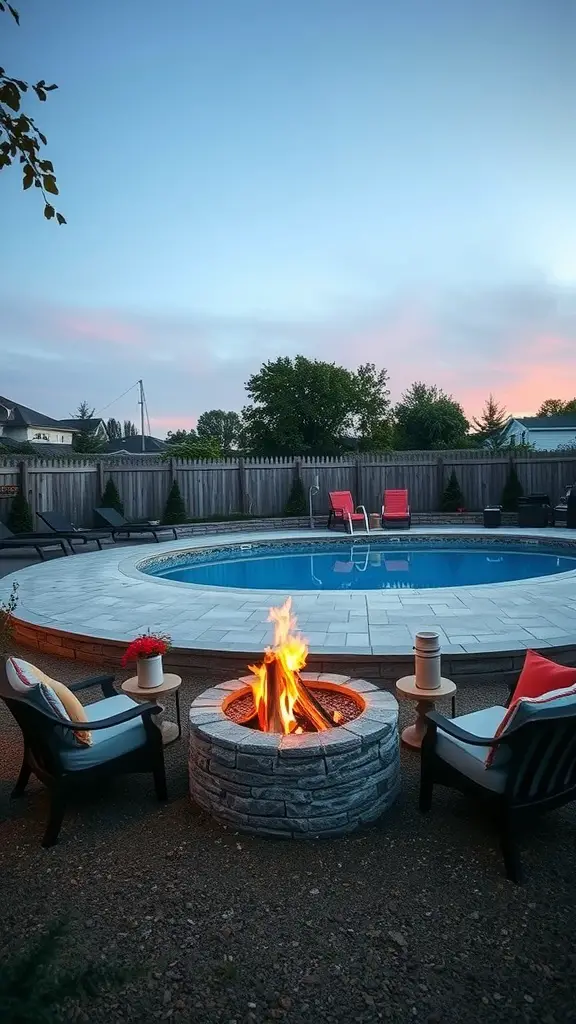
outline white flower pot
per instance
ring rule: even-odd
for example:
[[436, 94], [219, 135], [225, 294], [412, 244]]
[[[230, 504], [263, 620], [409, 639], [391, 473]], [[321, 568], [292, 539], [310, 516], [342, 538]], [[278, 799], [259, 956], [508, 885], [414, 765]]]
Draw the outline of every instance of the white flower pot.
[[432, 690], [439, 688], [441, 684], [441, 655], [439, 635], [433, 632], [418, 632], [415, 637], [414, 649], [415, 653], [415, 686], [421, 689]]
[[137, 659], [137, 670], [138, 684], [140, 688], [154, 688], [162, 685], [164, 673], [163, 669], [162, 654], [147, 658], [145, 657]]

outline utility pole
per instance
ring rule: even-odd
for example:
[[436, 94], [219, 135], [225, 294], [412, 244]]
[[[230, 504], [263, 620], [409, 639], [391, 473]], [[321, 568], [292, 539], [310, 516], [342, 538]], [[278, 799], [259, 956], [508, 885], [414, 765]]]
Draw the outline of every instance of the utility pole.
[[144, 416], [145, 407], [144, 404], [144, 394], [143, 381], [141, 378], [138, 382], [139, 386], [139, 401], [141, 417], [141, 448], [142, 452], [145, 452]]

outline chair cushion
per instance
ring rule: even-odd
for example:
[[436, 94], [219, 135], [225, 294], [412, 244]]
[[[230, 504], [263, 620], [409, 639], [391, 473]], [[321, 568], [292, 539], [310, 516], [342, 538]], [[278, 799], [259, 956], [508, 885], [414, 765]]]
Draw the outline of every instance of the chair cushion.
[[[487, 770], [486, 763], [487, 753], [493, 749], [485, 746], [473, 746], [450, 736], [438, 729], [437, 733], [436, 752], [445, 762], [451, 765], [468, 778], [497, 793], [503, 793], [506, 780], [505, 764], [510, 755], [509, 750], [503, 749], [499, 750], [498, 762]], [[454, 724], [479, 737], [494, 737], [502, 720], [505, 716], [507, 709], [498, 705], [453, 719]]]
[[[576, 682], [572, 686], [552, 691], [533, 698], [522, 697], [511, 705], [499, 725], [495, 736], [501, 736], [513, 727], [518, 728], [545, 712], [548, 718], [552, 711], [552, 717], [569, 717], [576, 714]], [[486, 767], [490, 767], [494, 762], [495, 748], [490, 748], [486, 760]]]
[[522, 697], [534, 698], [550, 692], [568, 687], [576, 682], [576, 668], [564, 666], [558, 664], [529, 649], [526, 653], [524, 665], [512, 697], [512, 704]]
[[[84, 707], [75, 695], [63, 684], [54, 680], [35, 666], [21, 659], [10, 657], [6, 664], [6, 677], [15, 697], [33, 702], [38, 708], [59, 715], [68, 721], [87, 722], [88, 718]], [[59, 731], [63, 743], [89, 746], [92, 741], [91, 733], [87, 731], [64, 729]]]
[[[61, 761], [64, 768], [69, 771], [84, 770], [114, 759], [146, 744], [146, 733], [140, 716], [122, 724], [99, 730], [92, 730], [92, 746], [81, 748], [69, 748], [61, 753]], [[99, 721], [116, 715], [130, 708], [137, 706], [136, 702], [126, 695], [120, 694], [86, 706], [88, 721]]]

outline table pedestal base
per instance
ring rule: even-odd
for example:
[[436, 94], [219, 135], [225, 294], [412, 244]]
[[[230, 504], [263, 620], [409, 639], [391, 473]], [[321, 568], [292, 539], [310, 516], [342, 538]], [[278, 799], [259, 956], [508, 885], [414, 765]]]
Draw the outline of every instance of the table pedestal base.
[[425, 717], [428, 712], [434, 709], [435, 705], [433, 701], [426, 700], [422, 700], [417, 703], [415, 708], [416, 714], [416, 719], [414, 723], [404, 729], [401, 735], [402, 742], [409, 748], [415, 750], [420, 750], [427, 728]]

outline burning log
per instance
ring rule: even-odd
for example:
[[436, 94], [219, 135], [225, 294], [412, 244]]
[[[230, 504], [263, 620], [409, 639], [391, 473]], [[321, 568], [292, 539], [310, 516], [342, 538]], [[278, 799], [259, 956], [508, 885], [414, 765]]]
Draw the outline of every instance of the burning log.
[[330, 728], [341, 719], [337, 712], [332, 715], [326, 711], [301, 679], [300, 672], [306, 662], [307, 648], [303, 638], [290, 632], [297, 626], [291, 612], [291, 601], [289, 598], [282, 608], [271, 609], [270, 617], [275, 623], [275, 646], [266, 651], [263, 663], [258, 666], [249, 666], [255, 677], [252, 687], [259, 727], [262, 731], [288, 734], [305, 729], [323, 731]]

